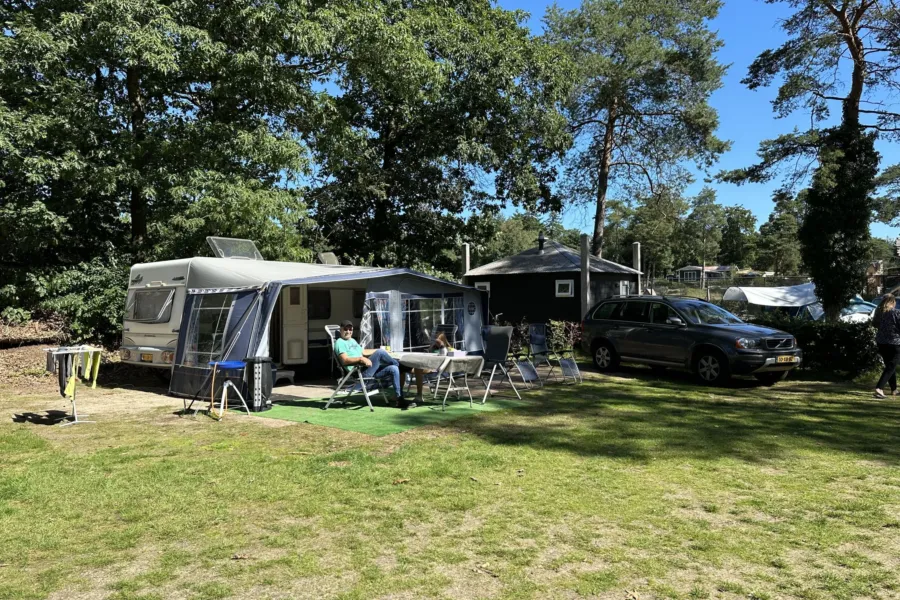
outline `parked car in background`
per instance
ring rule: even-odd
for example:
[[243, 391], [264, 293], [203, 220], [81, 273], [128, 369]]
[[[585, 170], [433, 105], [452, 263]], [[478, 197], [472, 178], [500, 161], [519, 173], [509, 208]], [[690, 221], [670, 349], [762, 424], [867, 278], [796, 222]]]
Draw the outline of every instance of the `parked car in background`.
[[781, 380], [802, 362], [802, 352], [792, 335], [775, 329], [748, 324], [719, 306], [694, 298], [658, 296], [654, 297], [634, 296], [601, 301], [589, 310], [584, 321], [583, 349], [592, 355], [595, 366], [601, 371], [613, 371], [621, 362], [645, 364], [658, 369], [675, 368], [692, 370], [704, 383], [717, 384], [725, 382], [733, 374], [752, 375], [762, 382], [771, 385]]

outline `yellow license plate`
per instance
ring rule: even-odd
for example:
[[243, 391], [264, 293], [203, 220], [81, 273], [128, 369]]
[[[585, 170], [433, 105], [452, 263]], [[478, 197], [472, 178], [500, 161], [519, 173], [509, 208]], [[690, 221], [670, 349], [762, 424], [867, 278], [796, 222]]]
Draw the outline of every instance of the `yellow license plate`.
[[796, 357], [792, 356], [780, 356], [776, 359], [778, 363], [792, 363], [796, 361]]
[[144, 362], [153, 362], [153, 355], [150, 353], [142, 353], [141, 356], [141, 361]]

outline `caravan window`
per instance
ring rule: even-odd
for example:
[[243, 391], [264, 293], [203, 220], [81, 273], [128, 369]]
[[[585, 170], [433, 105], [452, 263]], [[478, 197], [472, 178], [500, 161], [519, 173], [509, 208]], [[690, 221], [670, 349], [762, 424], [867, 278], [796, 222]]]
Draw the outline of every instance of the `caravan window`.
[[188, 324], [183, 364], [194, 366], [206, 366], [208, 362], [220, 360], [224, 351], [225, 336], [236, 294], [211, 294], [198, 296], [192, 308]]
[[331, 318], [331, 290], [314, 289], [310, 288], [307, 292], [308, 310], [308, 320], [326, 320]]
[[126, 320], [147, 323], [161, 323], [168, 322], [171, 317], [175, 289], [146, 289], [133, 291], [126, 307]]

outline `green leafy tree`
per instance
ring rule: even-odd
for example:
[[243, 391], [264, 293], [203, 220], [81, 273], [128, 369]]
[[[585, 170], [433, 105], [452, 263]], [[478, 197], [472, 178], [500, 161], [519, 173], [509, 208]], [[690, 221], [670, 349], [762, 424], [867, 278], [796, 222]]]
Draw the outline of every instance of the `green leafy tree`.
[[571, 198], [595, 206], [592, 251], [599, 255], [603, 248], [607, 205], [611, 187], [628, 188], [631, 195], [651, 196], [664, 183], [677, 187], [691, 179], [683, 165], [688, 161], [707, 169], [728, 146], [714, 135], [718, 125], [717, 112], [707, 103], [711, 94], [720, 87], [725, 68], [714, 59], [721, 42], [707, 24], [718, 14], [719, 0], [648, 0], [640, 2], [622, 2], [618, 0], [584, 0], [579, 8], [568, 12], [553, 5], [547, 14], [547, 37], [566, 51], [576, 65], [576, 85], [567, 105], [567, 113], [576, 144], [567, 166], [567, 187]]
[[648, 281], [652, 281], [657, 277], [672, 270], [675, 266], [677, 244], [673, 244], [673, 240], [679, 235], [690, 204], [679, 194], [666, 189], [666, 193], [658, 194], [654, 197], [638, 199], [630, 226], [630, 232], [634, 241], [640, 242], [643, 268]]
[[734, 265], [741, 267], [748, 267], [753, 264], [755, 260], [758, 237], [756, 230], [756, 218], [750, 210], [739, 206], [724, 207], [725, 219], [725, 224], [720, 245], [719, 264]]
[[793, 275], [798, 274], [802, 261], [800, 243], [798, 234], [800, 226], [803, 203], [802, 198], [795, 198], [786, 192], [780, 191], [775, 194], [775, 207], [767, 222], [760, 225], [759, 236], [758, 256], [754, 267], [763, 270], [771, 270], [777, 275]]
[[386, 2], [362, 4], [341, 65], [330, 82], [337, 91], [326, 97], [319, 130], [309, 138], [321, 175], [309, 196], [321, 234], [340, 254], [373, 254], [376, 265], [409, 264], [415, 259], [430, 262], [438, 269], [455, 271], [443, 249], [461, 243], [467, 209], [479, 213], [512, 204], [531, 210], [555, 208], [559, 203], [550, 190], [556, 175], [552, 164], [571, 143], [557, 106], [567, 93], [570, 78], [566, 58], [547, 44], [533, 37], [523, 24], [525, 13], [505, 11], [486, 0], [454, 0], [447, 2]]
[[722, 206], [716, 203], [716, 194], [712, 188], [706, 187], [691, 201], [691, 211], [685, 221], [684, 230], [685, 240], [693, 258], [698, 262], [703, 269], [701, 279], [701, 287], [705, 281], [705, 266], [714, 264], [720, 250], [720, 243], [722, 239], [722, 231], [725, 225], [725, 212]]
[[[784, 0], [795, 12], [781, 23], [789, 38], [780, 48], [764, 51], [752, 64], [744, 81], [751, 89], [770, 85], [778, 78], [781, 84], [773, 106], [777, 115], [784, 116], [801, 109], [809, 113], [812, 125], [806, 132], [795, 131], [760, 143], [760, 163], [723, 174], [723, 179], [736, 182], [768, 180], [785, 172], [787, 189], [807, 180], [811, 169], [813, 173], [803, 225], [800, 230], [803, 256], [829, 319], [836, 319], [843, 304], [857, 291], [862, 277], [860, 257], [868, 243], [869, 227], [875, 214], [890, 214], [889, 202], [875, 200], [879, 158], [873, 147], [876, 134], [896, 139], [900, 133], [900, 108], [896, 100], [900, 85], [900, 16], [896, 2], [872, 0], [846, 0], [839, 4], [830, 0]], [[830, 118], [835, 105], [840, 109], [840, 126], [822, 130], [821, 125]]]
[[604, 229], [604, 246], [605, 257], [610, 260], [622, 264], [629, 264], [629, 260], [632, 255], [632, 244], [634, 240], [631, 226], [634, 210], [628, 202], [621, 200], [614, 200], [610, 199], [607, 204], [606, 215], [606, 223]]

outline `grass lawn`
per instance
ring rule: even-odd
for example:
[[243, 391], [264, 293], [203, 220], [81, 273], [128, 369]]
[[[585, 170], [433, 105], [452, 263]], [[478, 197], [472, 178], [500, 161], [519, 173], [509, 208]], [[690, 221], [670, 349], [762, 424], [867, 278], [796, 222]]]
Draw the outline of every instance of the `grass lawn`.
[[900, 402], [871, 400], [868, 391], [833, 383], [798, 381], [767, 389], [738, 384], [728, 389], [703, 389], [680, 375], [657, 377], [637, 368], [615, 377], [594, 377], [577, 387], [556, 386], [526, 394], [526, 404], [380, 437], [303, 423], [229, 415], [221, 422], [174, 416], [180, 402], [133, 391], [128, 411], [104, 409], [122, 390], [84, 392], [97, 423], [64, 428], [10, 422], [11, 413], [62, 405], [58, 395], [0, 388], [0, 598], [212, 599], [217, 598], [755, 598], [900, 598]]

